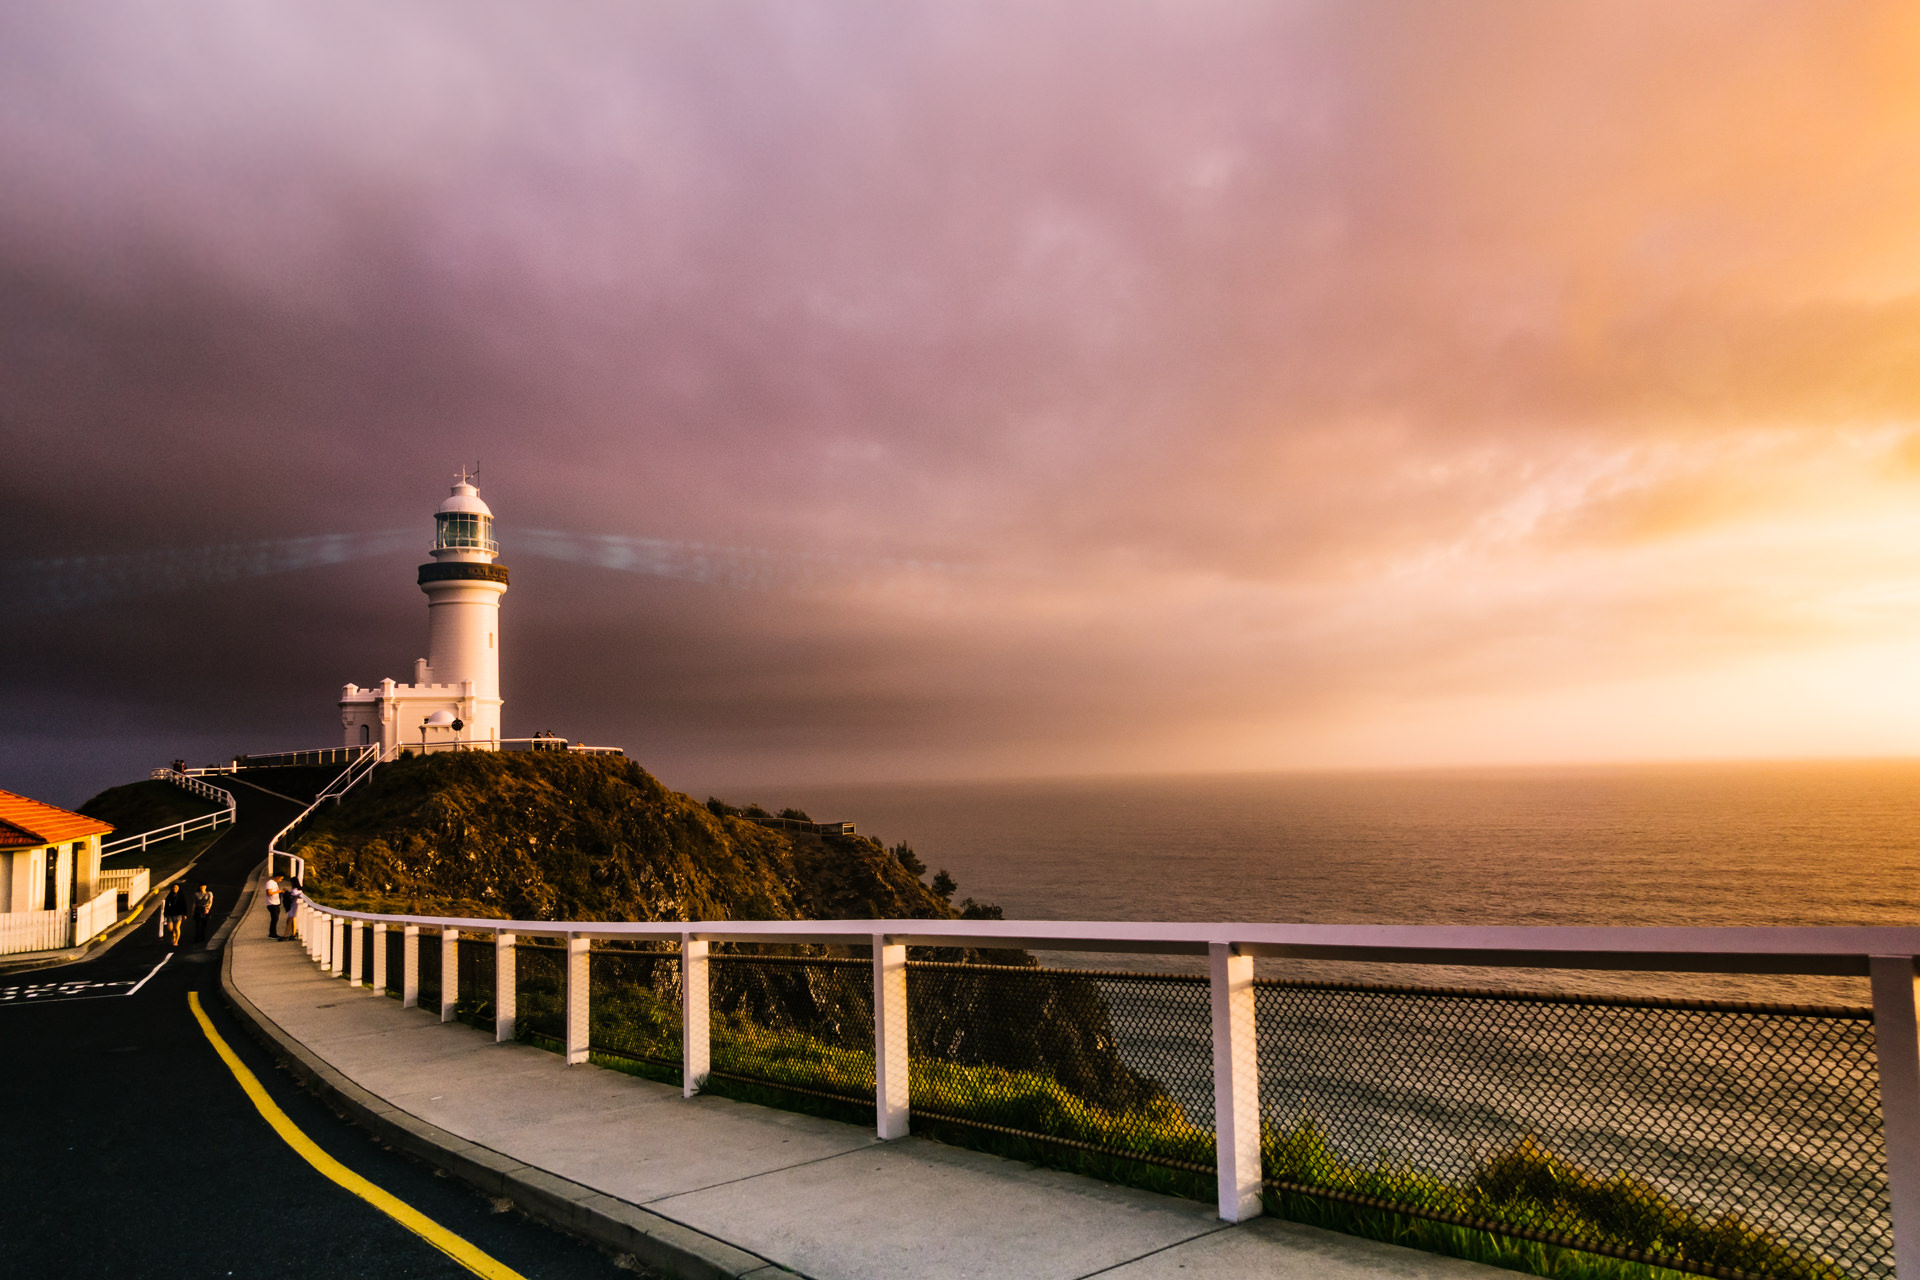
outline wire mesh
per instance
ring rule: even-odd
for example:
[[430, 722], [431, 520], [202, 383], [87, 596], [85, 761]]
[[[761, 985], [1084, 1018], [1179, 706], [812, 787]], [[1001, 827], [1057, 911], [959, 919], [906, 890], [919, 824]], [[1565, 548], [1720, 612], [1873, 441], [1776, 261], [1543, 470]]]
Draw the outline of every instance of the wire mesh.
[[418, 962], [418, 1004], [420, 1008], [437, 1012], [441, 1004], [441, 938], [439, 934], [422, 932], [419, 939]]
[[913, 961], [908, 964], [909, 1073], [913, 1116], [1203, 1173], [1213, 1173], [1214, 1129], [1210, 997], [1207, 979], [1178, 975]]
[[1892, 1244], [1871, 1013], [1865, 1009], [1575, 997], [1491, 991], [1263, 980], [1255, 984], [1265, 1179], [1270, 1189], [1362, 1204], [1708, 1275], [1823, 1280], [1892, 1275]]
[[871, 1106], [875, 1091], [872, 965], [868, 959], [724, 954], [710, 957], [710, 1064], [713, 1075]]
[[660, 1068], [678, 1082], [682, 1064], [680, 967], [678, 952], [603, 948], [589, 953], [589, 1048], [594, 1051]]
[[490, 1032], [495, 1026], [494, 1002], [496, 982], [495, 943], [491, 937], [469, 938], [462, 936], [457, 942], [458, 984], [456, 990], [455, 1016], [458, 1020]]
[[382, 933], [386, 954], [384, 991], [397, 994], [403, 991], [404, 964], [404, 934], [401, 927], [396, 926], [388, 929]]
[[521, 942], [515, 948], [515, 1011], [517, 1038], [541, 1037], [554, 1042], [564, 1042], [565, 1032], [564, 986], [566, 954], [564, 946]]

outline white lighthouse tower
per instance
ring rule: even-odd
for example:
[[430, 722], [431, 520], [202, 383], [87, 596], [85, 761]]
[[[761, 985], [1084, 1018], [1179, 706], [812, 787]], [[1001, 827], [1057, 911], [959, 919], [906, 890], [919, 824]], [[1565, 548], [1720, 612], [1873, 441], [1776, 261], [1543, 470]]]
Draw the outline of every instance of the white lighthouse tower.
[[502, 704], [499, 680], [499, 603], [508, 586], [508, 568], [495, 560], [499, 548], [492, 536], [492, 513], [464, 470], [436, 512], [432, 562], [419, 567], [417, 584], [428, 597], [428, 657], [415, 660], [413, 684], [400, 684], [388, 677], [372, 689], [346, 684], [339, 703], [346, 746], [379, 744], [389, 753], [404, 745], [432, 750], [460, 744], [487, 749], [499, 742]]

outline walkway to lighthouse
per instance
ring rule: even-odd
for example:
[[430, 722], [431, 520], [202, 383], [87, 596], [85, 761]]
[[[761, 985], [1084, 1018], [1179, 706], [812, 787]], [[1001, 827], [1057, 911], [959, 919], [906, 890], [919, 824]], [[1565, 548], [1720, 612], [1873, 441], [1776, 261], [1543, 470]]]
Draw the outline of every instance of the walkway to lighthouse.
[[295, 1069], [385, 1140], [666, 1275], [845, 1278], [1088, 1277], [1141, 1280], [1177, 1277], [1299, 1277], [1303, 1280], [1495, 1280], [1492, 1268], [1266, 1219], [1226, 1227], [1210, 1205], [1134, 1190], [915, 1138], [882, 1143], [866, 1128], [709, 1097], [683, 1098], [680, 1090], [509, 1043], [322, 974], [300, 947], [269, 942], [258, 901], [227, 947], [226, 989], [242, 1019], [253, 1023]]

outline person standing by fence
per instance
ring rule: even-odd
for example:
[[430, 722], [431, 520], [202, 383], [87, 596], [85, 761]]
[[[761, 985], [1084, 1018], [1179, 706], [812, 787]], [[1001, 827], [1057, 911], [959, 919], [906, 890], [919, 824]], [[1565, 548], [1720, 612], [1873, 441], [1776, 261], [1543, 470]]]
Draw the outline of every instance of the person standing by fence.
[[278, 921], [282, 904], [282, 890], [278, 881], [270, 875], [265, 883], [267, 906], [269, 917], [269, 938], [279, 939]]
[[291, 873], [282, 891], [282, 902], [287, 927], [285, 937], [292, 938], [297, 936], [296, 914], [301, 904], [303, 893], [299, 882]]

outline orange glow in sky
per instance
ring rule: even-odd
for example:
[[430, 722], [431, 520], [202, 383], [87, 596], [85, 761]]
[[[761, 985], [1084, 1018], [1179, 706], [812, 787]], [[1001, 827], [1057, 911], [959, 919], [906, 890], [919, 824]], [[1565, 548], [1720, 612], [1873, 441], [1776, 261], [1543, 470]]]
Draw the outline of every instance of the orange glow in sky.
[[[21, 559], [391, 528], [429, 507], [455, 464], [479, 457], [516, 583], [503, 617], [509, 722], [626, 744], [667, 777], [813, 779], [1920, 753], [1920, 5], [1894, 3], [1195, 0], [1166, 6], [1058, 2], [592, 6], [529, 17], [506, 5], [254, 7], [198, 0], [191, 21], [143, 10], [109, 26], [52, 5], [0, 16], [0, 244], [25, 347], [0, 349], [0, 485]], [[145, 679], [167, 634], [207, 641], [158, 601], [116, 657], [26, 630], [0, 656], [31, 722], [178, 725], [220, 707], [276, 709], [218, 732], [275, 748], [344, 680], [404, 675], [415, 608], [406, 568], [378, 567], [246, 612], [285, 629], [207, 657], [209, 670], [251, 670], [267, 642], [307, 646], [245, 689]], [[799, 588], [676, 582], [530, 558], [542, 537], [683, 540], [824, 568]]]

